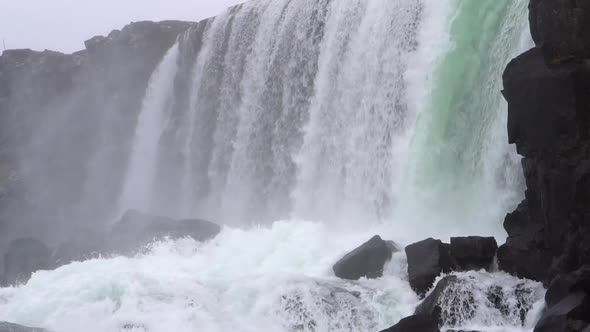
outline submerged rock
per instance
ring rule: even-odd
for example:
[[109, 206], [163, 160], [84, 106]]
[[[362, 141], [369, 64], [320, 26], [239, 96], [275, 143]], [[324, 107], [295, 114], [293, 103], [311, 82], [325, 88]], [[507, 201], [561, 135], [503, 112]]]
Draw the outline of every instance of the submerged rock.
[[176, 220], [165, 217], [147, 215], [137, 211], [131, 210], [125, 213], [119, 222], [112, 227], [108, 235], [106, 242], [106, 250], [124, 254], [137, 249], [156, 239], [161, 239], [167, 237], [174, 239], [185, 237], [190, 237], [198, 241], [205, 241], [214, 237], [220, 232], [221, 228], [217, 225], [208, 221], [195, 219], [185, 220]]
[[376, 235], [367, 242], [363, 244], [349, 253], [341, 259], [333, 266], [333, 270], [336, 276], [343, 279], [357, 280], [363, 277], [372, 278], [378, 278], [382, 276], [385, 263], [391, 259], [393, 253], [399, 251], [394, 243], [390, 241], [383, 241], [380, 236]]
[[498, 246], [494, 237], [481, 237], [473, 236], [471, 237], [455, 237], [451, 238], [450, 249], [450, 254], [458, 266], [462, 271], [485, 269], [489, 271], [495, 257]]
[[20, 325], [4, 322], [0, 322], [0, 332], [47, 332], [47, 330], [39, 328], [28, 327]]
[[45, 244], [38, 240], [30, 238], [20, 239], [11, 241], [4, 257], [4, 275], [5, 283], [11, 284], [28, 281], [33, 273], [40, 270], [50, 269], [50, 250]]
[[405, 248], [407, 256], [409, 281], [412, 288], [418, 295], [423, 295], [432, 287], [435, 280], [442, 272], [447, 273], [451, 271], [452, 267], [451, 259], [449, 253], [449, 246], [441, 241], [430, 238], [410, 245]]
[[414, 315], [405, 318], [395, 325], [385, 330], [380, 331], [382, 332], [439, 332], [438, 324], [427, 317], [423, 316]]
[[453, 328], [457, 329], [467, 326], [481, 315], [488, 317], [493, 317], [493, 321], [499, 325], [525, 324], [528, 313], [541, 298], [542, 286], [537, 283], [529, 283], [513, 278], [506, 280], [497, 280], [486, 274], [472, 272], [455, 275], [450, 275], [441, 279], [420, 305], [416, 308], [415, 315], [437, 322], [439, 327]]
[[[430, 320], [437, 322], [441, 326], [445, 323], [442, 314], [442, 310], [441, 303], [445, 300], [445, 296], [456, 285], [461, 282], [456, 276], [447, 276], [439, 281], [434, 289], [415, 310], [415, 315], [419, 316], [426, 317]], [[455, 308], [463, 313], [463, 315], [467, 314], [470, 315], [470, 307], [473, 303], [473, 301], [469, 301], [472, 303], [459, 303], [459, 308]]]

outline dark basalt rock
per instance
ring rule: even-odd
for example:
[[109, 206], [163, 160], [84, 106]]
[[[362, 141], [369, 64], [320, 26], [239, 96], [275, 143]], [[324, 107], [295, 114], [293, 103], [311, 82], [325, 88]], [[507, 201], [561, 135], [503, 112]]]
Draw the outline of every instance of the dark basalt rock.
[[524, 156], [523, 167], [527, 188], [524, 200], [515, 211], [506, 217], [504, 224], [509, 236], [507, 242], [497, 251], [500, 269], [522, 277], [542, 281], [549, 286], [546, 298], [548, 308], [534, 331], [581, 331], [589, 328], [590, 306], [590, 229], [590, 2], [581, 0], [530, 0], [530, 22], [532, 35], [536, 46], [510, 62], [504, 73], [504, 96], [508, 103], [508, 133], [510, 143], [515, 143], [519, 153]]
[[565, 331], [578, 332], [583, 330], [590, 326], [590, 302], [588, 296], [583, 292], [578, 292], [569, 295], [547, 310], [535, 327], [534, 332], [560, 332]]
[[174, 239], [185, 237], [191, 237], [198, 241], [205, 241], [216, 236], [221, 230], [220, 226], [210, 222], [202, 220], [182, 220], [178, 221], [165, 217], [147, 215], [137, 211], [131, 210], [126, 212], [118, 223], [113, 226], [107, 237], [106, 245], [106, 249], [118, 253], [129, 253], [156, 239], [167, 237]]
[[424, 316], [413, 315], [405, 318], [395, 325], [385, 330], [380, 331], [382, 332], [440, 332], [439, 328], [437, 323]]
[[450, 249], [450, 254], [461, 270], [475, 270], [484, 269], [489, 270], [492, 264], [498, 248], [495, 238], [491, 237], [455, 237], [451, 238]]
[[0, 332], [47, 332], [47, 330], [39, 328], [28, 327], [20, 325], [4, 322], [0, 322]]
[[390, 241], [383, 241], [380, 236], [376, 235], [367, 242], [363, 244], [349, 253], [341, 259], [333, 266], [333, 270], [336, 276], [343, 279], [357, 280], [363, 277], [370, 278], [378, 278], [382, 276], [385, 263], [392, 259], [392, 253], [399, 251], [394, 243]]
[[50, 269], [50, 251], [45, 244], [35, 239], [29, 238], [25, 239], [12, 240], [4, 257], [4, 277], [6, 283], [11, 284], [28, 281], [33, 273], [40, 270]]
[[518, 152], [524, 156], [523, 165], [527, 188], [525, 200], [514, 213], [508, 215], [504, 224], [509, 236], [506, 244], [501, 247], [498, 253], [499, 264], [501, 269], [525, 278], [548, 282], [558, 273], [574, 271], [590, 261], [590, 157], [590, 130], [590, 67], [583, 65], [564, 65], [550, 68], [545, 62], [540, 49], [533, 49], [518, 57], [509, 64], [504, 75], [504, 95], [509, 104], [508, 127], [510, 143], [516, 143]]
[[529, 17], [532, 36], [536, 44], [541, 47], [548, 62], [557, 64], [574, 60], [580, 57], [590, 57], [590, 19], [590, 2], [583, 0], [530, 0], [530, 13]]
[[[441, 317], [442, 309], [440, 305], [444, 298], [446, 291], [455, 286], [461, 282], [456, 276], [447, 276], [439, 281], [434, 289], [430, 295], [426, 297], [424, 301], [416, 308], [415, 315], [427, 317], [431, 320], [435, 320], [440, 327], [445, 323]], [[463, 309], [469, 310], [468, 307]]]
[[559, 275], [552, 280], [545, 297], [546, 303], [548, 308], [537, 325], [536, 331], [581, 331], [585, 328], [590, 328], [590, 293], [590, 267], [584, 267], [572, 273]]
[[[532, 290], [526, 287], [524, 283], [505, 289], [499, 285], [482, 288], [477, 285], [478, 281], [475, 277], [459, 278], [453, 274], [441, 279], [420, 305], [416, 309], [414, 315], [421, 316], [437, 322], [438, 326], [461, 327], [470, 321], [482, 307], [498, 311], [500, 315], [509, 319], [519, 318], [523, 325], [526, 321], [527, 315], [533, 304], [530, 300]], [[481, 298], [482, 294], [487, 300]]]
[[430, 238], [407, 246], [405, 250], [407, 256], [409, 281], [412, 288], [418, 295], [423, 295], [432, 287], [435, 280], [441, 273], [449, 273], [453, 267], [449, 253], [449, 245], [442, 243], [442, 241]]

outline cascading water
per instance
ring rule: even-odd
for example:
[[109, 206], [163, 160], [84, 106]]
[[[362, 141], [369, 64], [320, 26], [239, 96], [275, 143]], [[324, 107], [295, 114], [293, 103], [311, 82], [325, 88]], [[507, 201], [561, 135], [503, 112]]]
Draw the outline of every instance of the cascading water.
[[151, 198], [154, 191], [154, 178], [156, 174], [157, 148], [162, 131], [166, 121], [166, 112], [169, 107], [172, 94], [173, 83], [176, 72], [179, 48], [177, 43], [168, 52], [152, 75], [150, 80], [137, 125], [134, 148], [129, 162], [126, 179], [122, 191], [120, 206], [127, 209], [131, 208], [143, 211], [151, 212]]
[[[521, 191], [519, 159], [506, 142], [505, 110], [500, 93], [502, 69], [519, 48], [526, 25], [526, 1], [389, 0], [257, 0], [238, 6], [189, 30], [167, 54], [152, 76], [135, 131], [134, 147], [120, 195], [119, 210], [134, 208], [175, 217], [202, 217], [228, 225], [215, 240], [202, 244], [186, 240], [157, 242], [144, 253], [132, 258], [102, 258], [71, 264], [50, 272], [37, 272], [25, 286], [0, 289], [0, 319], [52, 328], [58, 331], [272, 331], [378, 331], [411, 314], [419, 300], [408, 285], [404, 254], [395, 254], [382, 279], [351, 282], [336, 279], [329, 267], [342, 255], [375, 234], [403, 243], [432, 235], [444, 239], [450, 235], [476, 233], [501, 236], [501, 218], [518, 200]], [[467, 282], [447, 298], [473, 311], [446, 325], [484, 331], [529, 331], [543, 300], [542, 285], [497, 273], [474, 272], [458, 276]], [[488, 289], [500, 289], [504, 295], [500, 308], [488, 300]], [[519, 311], [505, 308], [525, 308], [529, 311], [523, 327]], [[284, 219], [267, 227], [237, 227]], [[180, 86], [189, 86], [187, 95], [179, 92]], [[455, 310], [443, 303], [444, 310]]]
[[[417, 220], [432, 219], [433, 230], [502, 235], [500, 218], [518, 199], [521, 191], [518, 159], [506, 142], [504, 125], [506, 117], [501, 95], [501, 73], [506, 63], [517, 51], [525, 24], [526, 1], [501, 1], [478, 4], [461, 1], [285, 1], [251, 1], [208, 22], [193, 66], [189, 107], [175, 127], [167, 128], [178, 140], [180, 158], [171, 158], [166, 146], [160, 149], [158, 165], [143, 165], [149, 169], [158, 167], [162, 174], [178, 172], [176, 192], [158, 191], [152, 192], [162, 214], [196, 215], [229, 224], [259, 223], [294, 217], [326, 222], [361, 226], [369, 222], [412, 224]], [[152, 147], [166, 124], [162, 121], [159, 130], [139, 143]], [[501, 203], [488, 204], [493, 199]]]

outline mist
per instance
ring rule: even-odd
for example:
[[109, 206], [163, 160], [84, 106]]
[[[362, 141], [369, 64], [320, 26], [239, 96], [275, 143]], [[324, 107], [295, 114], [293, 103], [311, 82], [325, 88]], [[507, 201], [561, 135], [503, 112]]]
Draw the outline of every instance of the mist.
[[508, 109], [502, 94], [505, 65], [530, 45], [525, 0], [252, 0], [238, 5], [238, 0], [209, 1], [115, 0], [88, 2], [69, 0], [16, 2], [0, 0], [0, 37], [7, 46], [0, 58], [0, 332], [4, 321], [41, 329], [18, 328], [24, 332], [87, 332], [294, 331], [319, 332], [382, 331], [424, 307], [419, 302], [439, 306], [408, 318], [422, 320], [433, 330], [531, 331], [543, 306], [545, 291], [540, 279], [522, 280], [501, 270], [501, 245], [507, 234], [501, 221], [523, 201], [525, 184], [521, 158], [508, 140]]
[[195, 22], [218, 14], [229, 7], [245, 1], [243, 0], [175, 0], [171, 1], [151, 0], [116, 0], [94, 1], [60, 0], [45, 1], [39, 0], [26, 0], [20, 1], [0, 0], [0, 42], [5, 41], [0, 46], [7, 49], [29, 48], [41, 51], [46, 49], [69, 53], [84, 49], [84, 41], [96, 35], [107, 35], [111, 30], [118, 29], [132, 22], [148, 20], [154, 21], [171, 20], [181, 20]]

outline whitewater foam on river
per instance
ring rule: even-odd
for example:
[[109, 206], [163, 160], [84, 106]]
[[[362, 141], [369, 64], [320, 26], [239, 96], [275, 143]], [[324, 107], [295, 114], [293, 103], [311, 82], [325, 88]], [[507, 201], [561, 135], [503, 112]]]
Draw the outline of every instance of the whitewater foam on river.
[[[38, 271], [26, 285], [0, 289], [0, 320], [49, 328], [57, 332], [175, 331], [305, 332], [380, 331], [412, 313], [419, 301], [407, 282], [407, 267], [403, 252], [395, 254], [381, 279], [352, 282], [336, 279], [330, 268], [339, 258], [374, 235], [405, 244], [431, 236], [447, 241], [450, 235], [493, 235], [503, 242], [502, 218], [522, 197], [522, 174], [518, 157], [506, 138], [506, 106], [501, 97], [501, 73], [507, 62], [526, 44], [526, 0], [257, 0], [228, 11], [208, 22], [196, 41], [185, 35], [166, 55], [152, 76], [136, 128], [125, 128], [135, 136], [115, 215], [129, 208], [174, 217], [201, 217], [241, 228], [226, 227], [215, 239], [203, 244], [188, 239], [155, 243], [135, 257], [98, 258], [65, 266], [53, 271]], [[544, 289], [538, 283], [519, 280], [502, 273], [471, 272], [459, 274], [466, 286], [450, 298], [471, 303], [461, 317], [461, 326], [478, 331], [530, 331], [543, 304]], [[500, 315], [485, 293], [492, 285], [502, 288], [509, 308], [525, 305], [530, 310], [524, 327], [516, 313]], [[175, 110], [174, 104], [181, 63], [193, 63], [187, 107]], [[88, 193], [101, 192], [103, 177], [90, 177]], [[198, 53], [187, 52], [191, 43], [202, 45]], [[264, 221], [265, 227], [248, 227], [252, 222]], [[272, 225], [268, 221], [292, 218]], [[85, 197], [90, 207], [95, 196]]]
[[[386, 267], [385, 276], [377, 280], [343, 281], [332, 275], [331, 266], [348, 251], [383, 229], [373, 229], [353, 234], [335, 232], [321, 224], [301, 221], [276, 222], [271, 228], [262, 227], [249, 230], [226, 228], [209, 243], [198, 243], [188, 239], [158, 242], [151, 245], [144, 252], [132, 258], [119, 257], [95, 259], [71, 264], [50, 272], [38, 271], [26, 285], [0, 289], [0, 319], [27, 325], [42, 326], [60, 332], [92, 332], [139, 331], [161, 332], [218, 331], [378, 331], [411, 314], [419, 301], [407, 282], [407, 268], [404, 253], [396, 253]], [[513, 320], [504, 318], [491, 310], [478, 310], [478, 314], [467, 322], [467, 326], [488, 331], [524, 331]], [[496, 284], [511, 290], [521, 281], [501, 273], [493, 274], [472, 272], [463, 276], [476, 276], [482, 293], [486, 285]], [[525, 281], [526, 287], [532, 289], [531, 302], [537, 309], [541, 306], [544, 292], [541, 284]]]

